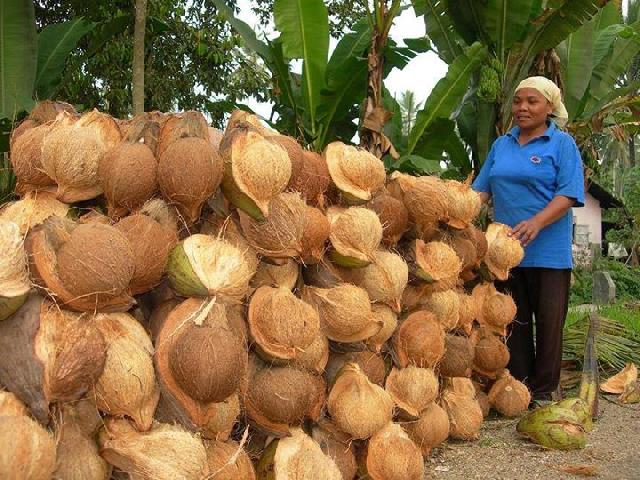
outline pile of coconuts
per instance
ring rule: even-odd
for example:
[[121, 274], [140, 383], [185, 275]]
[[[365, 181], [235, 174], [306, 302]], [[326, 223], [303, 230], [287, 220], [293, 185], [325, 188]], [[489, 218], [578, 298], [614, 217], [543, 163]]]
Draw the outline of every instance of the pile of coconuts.
[[491, 408], [506, 416], [518, 416], [529, 406], [529, 391], [505, 370], [510, 356], [503, 339], [516, 312], [512, 298], [496, 289], [494, 280], [505, 280], [524, 252], [505, 226], [493, 223], [484, 233], [473, 225], [482, 204], [467, 182], [386, 173], [382, 161], [362, 149], [334, 141], [321, 154], [304, 149], [294, 138], [278, 134], [248, 112], [234, 111], [224, 132], [209, 127], [201, 112], [147, 113], [122, 121], [95, 110], [79, 114], [68, 104], [44, 101], [12, 133], [10, 158], [17, 177], [16, 200], [0, 209], [0, 477], [40, 479], [247, 479], [308, 480], [370, 478], [376, 480], [423, 479], [425, 458], [444, 440], [476, 440], [483, 420]]

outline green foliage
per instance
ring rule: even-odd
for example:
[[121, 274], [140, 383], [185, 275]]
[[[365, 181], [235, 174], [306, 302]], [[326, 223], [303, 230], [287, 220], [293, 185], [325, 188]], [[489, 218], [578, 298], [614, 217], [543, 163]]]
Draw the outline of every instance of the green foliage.
[[606, 258], [595, 259], [591, 268], [576, 268], [573, 270], [574, 282], [571, 288], [570, 297], [570, 304], [574, 305], [578, 304], [591, 302], [592, 282], [592, 277], [593, 271], [600, 270], [605, 270], [609, 272], [616, 285], [616, 297], [619, 302], [636, 301], [640, 298], [640, 268], [627, 265], [623, 262]]

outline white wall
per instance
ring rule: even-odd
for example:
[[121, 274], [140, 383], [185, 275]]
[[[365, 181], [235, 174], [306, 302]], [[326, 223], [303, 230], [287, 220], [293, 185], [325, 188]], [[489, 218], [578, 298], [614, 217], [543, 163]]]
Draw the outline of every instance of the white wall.
[[601, 225], [602, 217], [602, 212], [599, 200], [595, 199], [590, 193], [586, 192], [585, 195], [585, 206], [580, 208], [573, 208], [574, 224], [585, 224], [589, 226], [590, 235], [589, 238], [590, 243], [600, 244], [602, 243], [601, 234], [602, 229]]

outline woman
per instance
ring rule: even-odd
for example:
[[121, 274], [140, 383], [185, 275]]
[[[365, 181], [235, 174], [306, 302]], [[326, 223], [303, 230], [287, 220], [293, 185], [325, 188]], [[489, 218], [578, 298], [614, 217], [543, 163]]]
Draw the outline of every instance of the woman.
[[511, 131], [496, 140], [473, 186], [485, 202], [493, 198], [495, 221], [512, 227], [511, 235], [520, 241], [525, 250], [525, 256], [519, 267], [513, 270], [509, 279], [498, 287], [511, 293], [517, 306], [517, 314], [507, 340], [511, 358], [508, 368], [516, 378], [526, 383], [532, 392], [533, 401], [548, 401], [558, 388], [562, 355], [562, 334], [568, 306], [569, 287], [572, 264], [572, 207], [582, 207], [584, 203], [583, 167], [579, 151], [572, 137], [558, 128], [565, 126], [568, 115], [562, 102], [560, 90], [552, 81], [542, 77], [530, 77], [521, 82], [516, 90], [512, 104], [512, 112], [516, 125]]

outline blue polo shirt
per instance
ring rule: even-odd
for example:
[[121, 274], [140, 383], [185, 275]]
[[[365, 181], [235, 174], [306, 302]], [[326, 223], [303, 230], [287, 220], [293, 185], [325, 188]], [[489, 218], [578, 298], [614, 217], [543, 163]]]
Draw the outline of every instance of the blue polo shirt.
[[[575, 207], [584, 207], [584, 191], [583, 166], [578, 148], [570, 135], [558, 129], [555, 123], [551, 122], [544, 134], [521, 146], [518, 142], [520, 130], [518, 126], [495, 141], [485, 162], [473, 184], [474, 191], [491, 193], [493, 200], [495, 221], [514, 227], [522, 221], [530, 218], [545, 208], [555, 196], [562, 195], [576, 200]], [[525, 255], [520, 267], [541, 267], [561, 269], [572, 268], [572, 213], [570, 208], [565, 215], [540, 231], [538, 235], [525, 249]]]

